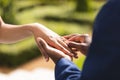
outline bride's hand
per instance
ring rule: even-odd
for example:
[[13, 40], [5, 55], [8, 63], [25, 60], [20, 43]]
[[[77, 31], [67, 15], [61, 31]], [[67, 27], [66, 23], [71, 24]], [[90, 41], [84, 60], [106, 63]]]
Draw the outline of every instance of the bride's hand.
[[[57, 34], [51, 30], [42, 25], [38, 23], [36, 23], [33, 27], [32, 29], [35, 39], [37, 43], [38, 44], [39, 44], [39, 40], [36, 39], [39, 37], [40, 37], [44, 39], [49, 45], [59, 50], [72, 57], [73, 57], [73, 53], [72, 55], [71, 51], [66, 44], [65, 42], [64, 44], [64, 39]], [[49, 58], [47, 54], [43, 54], [46, 60], [47, 60], [48, 62]], [[39, 45], [38, 47], [40, 48]]]

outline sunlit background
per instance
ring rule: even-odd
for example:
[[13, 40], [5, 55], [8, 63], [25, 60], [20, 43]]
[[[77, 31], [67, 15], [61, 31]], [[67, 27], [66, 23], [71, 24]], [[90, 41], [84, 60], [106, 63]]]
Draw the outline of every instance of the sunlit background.
[[[62, 36], [65, 35], [73, 33], [87, 33], [91, 35], [92, 36], [93, 23], [94, 23], [95, 18], [101, 7], [106, 1], [107, 0], [0, 0], [0, 16], [3, 18], [4, 22], [11, 24], [22, 24], [33, 23], [37, 22], [42, 24]], [[46, 74], [50, 75], [50, 70], [52, 74], [53, 73], [54, 67], [54, 65], [52, 61], [51, 61], [47, 63], [45, 61], [42, 57], [37, 47], [33, 37], [31, 37], [15, 44], [11, 44], [7, 45], [3, 44], [0, 44], [0, 80], [7, 80], [3, 78], [9, 77], [9, 80], [33, 80], [39, 80], [43, 79], [43, 74], [39, 73], [46, 71], [45, 75]], [[73, 61], [81, 70], [85, 58], [86, 57], [80, 54], [79, 57], [79, 59]], [[14, 76], [24, 77], [23, 76], [25, 77], [30, 75], [31, 72], [31, 75], [34, 75], [34, 79], [30, 78], [24, 79], [20, 78], [18, 79]], [[46, 76], [44, 80], [53, 80], [55, 79], [46, 78]], [[49, 77], [53, 76], [54, 74]]]

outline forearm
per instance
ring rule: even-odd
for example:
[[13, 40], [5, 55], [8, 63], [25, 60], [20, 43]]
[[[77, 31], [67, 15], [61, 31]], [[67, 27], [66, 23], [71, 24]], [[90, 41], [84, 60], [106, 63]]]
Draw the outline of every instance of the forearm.
[[[27, 24], [23, 25], [14, 25], [2, 23], [1, 27], [0, 28], [0, 43], [14, 43], [18, 41], [22, 40], [32, 35], [33, 34], [36, 40], [37, 37], [42, 37], [44, 39], [50, 41], [48, 39], [52, 37], [57, 36], [58, 36], [58, 35], [49, 29], [42, 25], [38, 23]], [[54, 35], [54, 36], [50, 36], [53, 35]]]
[[15, 25], [7, 24], [3, 23], [0, 28], [0, 43], [6, 43], [6, 44], [10, 43], [14, 43], [18, 41], [22, 40], [32, 35], [32, 33], [29, 29], [32, 25], [33, 24], [19, 25]]

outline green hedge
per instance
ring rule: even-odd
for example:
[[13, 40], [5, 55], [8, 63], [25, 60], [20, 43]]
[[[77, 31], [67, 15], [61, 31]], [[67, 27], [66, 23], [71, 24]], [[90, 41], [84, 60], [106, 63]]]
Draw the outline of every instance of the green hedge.
[[40, 52], [35, 43], [33, 40], [29, 39], [30, 40], [26, 40], [22, 42], [16, 43], [18, 44], [6, 45], [0, 45], [0, 66], [12, 67], [16, 67], [28, 61], [41, 55]]

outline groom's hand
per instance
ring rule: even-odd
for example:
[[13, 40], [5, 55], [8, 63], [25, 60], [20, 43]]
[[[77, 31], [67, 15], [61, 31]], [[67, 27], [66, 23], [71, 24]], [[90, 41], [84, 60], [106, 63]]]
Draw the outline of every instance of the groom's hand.
[[71, 60], [71, 57], [67, 55], [61, 51], [48, 45], [45, 41], [46, 40], [41, 39], [43, 38], [38, 38], [40, 50], [41, 50], [41, 53], [48, 55], [53, 61], [55, 64], [59, 59], [63, 58], [67, 58], [65, 59]]
[[91, 42], [91, 39], [89, 35], [87, 34], [72, 34], [70, 35], [64, 36], [64, 38], [66, 38], [68, 40], [67, 43], [70, 48], [71, 48], [74, 53], [78, 52], [79, 51], [83, 53], [85, 55], [87, 55], [87, 52]]

